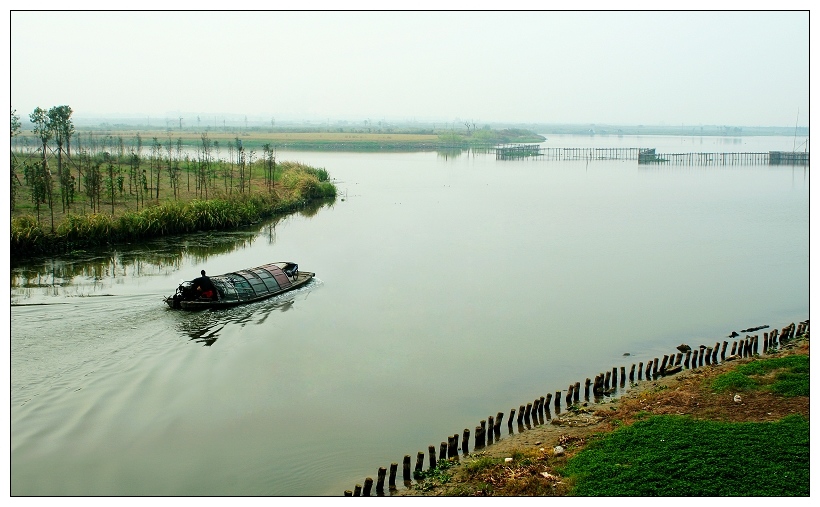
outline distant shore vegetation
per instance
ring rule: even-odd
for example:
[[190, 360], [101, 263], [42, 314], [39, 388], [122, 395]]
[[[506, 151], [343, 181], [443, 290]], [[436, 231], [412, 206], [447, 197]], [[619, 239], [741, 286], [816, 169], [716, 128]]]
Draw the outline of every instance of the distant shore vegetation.
[[[326, 170], [295, 162], [277, 160], [276, 148], [264, 142], [258, 150], [247, 146], [239, 137], [221, 142], [205, 133], [200, 134], [195, 149], [186, 149], [181, 137], [144, 136], [141, 132], [132, 132], [132, 136], [96, 134], [74, 128], [70, 106], [57, 106], [46, 110], [38, 107], [28, 116], [32, 127], [28, 133], [37, 143], [11, 144], [11, 259], [34, 255], [55, 253], [197, 231], [228, 229], [254, 223], [277, 214], [292, 212], [318, 200], [335, 198], [336, 189]], [[11, 110], [11, 141], [24, 134], [20, 116]]]

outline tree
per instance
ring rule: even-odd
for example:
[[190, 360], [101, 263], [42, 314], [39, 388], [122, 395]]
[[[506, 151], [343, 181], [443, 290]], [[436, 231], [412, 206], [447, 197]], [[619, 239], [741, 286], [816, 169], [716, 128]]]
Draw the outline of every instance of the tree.
[[252, 192], [251, 191], [252, 175], [252, 171], [255, 158], [255, 150], [250, 150], [248, 158], [247, 182], [248, 193]]
[[[16, 168], [18, 163], [12, 149], [11, 152], [10, 160], [11, 164], [10, 166], [11, 176], [11, 183], [10, 202], [12, 212], [15, 206], [15, 202], [17, 195], [17, 186], [21, 185], [19, 178], [16, 173]], [[19, 115], [16, 114], [16, 110], [11, 109], [10, 128], [10, 139], [12, 139], [21, 132], [21, 123]]]
[[[34, 111], [30, 114], [29, 119], [34, 126], [33, 131], [36, 136], [39, 137], [42, 144], [42, 165], [38, 175], [34, 178], [38, 181], [38, 186], [42, 189], [47, 196], [49, 206], [51, 213], [51, 230], [54, 231], [53, 205], [52, 193], [53, 186], [50, 172], [48, 168], [47, 155], [47, 146], [53, 135], [54, 129], [50, 121], [47, 111], [37, 106]], [[38, 222], [39, 220], [39, 204], [38, 206]], [[41, 198], [43, 196], [38, 193]]]
[[115, 211], [115, 186], [114, 169], [114, 165], [112, 162], [110, 154], [106, 152], [104, 157], [107, 163], [108, 178], [106, 182], [109, 192], [111, 203], [111, 214], [113, 218]]
[[58, 167], [58, 180], [60, 184], [62, 208], [64, 212], [71, 205], [67, 202], [68, 186], [71, 184], [70, 173], [63, 174], [62, 161], [63, 146], [67, 144], [75, 131], [71, 116], [73, 112], [70, 106], [64, 105], [51, 107], [47, 114], [49, 124], [53, 131], [53, 135], [58, 149], [57, 153]]
[[98, 159], [92, 162], [91, 165], [86, 172], [84, 186], [86, 193], [90, 199], [92, 212], [100, 212], [103, 179], [101, 169], [100, 171], [101, 163]]
[[240, 188], [240, 192], [244, 192], [244, 181], [245, 159], [245, 155], [241, 139], [235, 136], [235, 141], [237, 157], [237, 163], [239, 170]]
[[204, 195], [205, 199], [207, 199], [208, 179], [212, 156], [211, 152], [212, 146], [212, 142], [209, 138], [207, 133], [201, 133], [202, 151], [202, 156], [200, 160], [197, 179], [197, 188], [200, 192], [200, 195]]
[[272, 171], [273, 151], [270, 143], [265, 143], [263, 146], [263, 162], [265, 170], [265, 186], [270, 193], [272, 190]]
[[160, 163], [162, 146], [156, 137], [153, 137], [152, 153], [151, 158], [151, 176], [150, 181], [153, 185], [153, 165], [156, 161], [157, 165], [156, 195], [157, 201], [159, 198], [159, 190], [160, 180], [159, 180], [161, 172], [160, 169]]

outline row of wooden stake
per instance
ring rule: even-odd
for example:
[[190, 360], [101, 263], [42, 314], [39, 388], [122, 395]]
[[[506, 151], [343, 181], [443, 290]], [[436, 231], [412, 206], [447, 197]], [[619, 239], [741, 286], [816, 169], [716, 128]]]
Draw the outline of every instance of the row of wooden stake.
[[[717, 342], [714, 347], [701, 346], [695, 350], [683, 345], [678, 347], [679, 352], [648, 361], [645, 367], [643, 362], [632, 364], [628, 377], [631, 384], [635, 382], [636, 371], [638, 380], [650, 380], [680, 372], [684, 368], [691, 369], [718, 364], [718, 356], [722, 362], [759, 355], [759, 335], [748, 335], [743, 339], [732, 342], [731, 352], [727, 355], [729, 341]], [[456, 434], [447, 437], [447, 442], [441, 442], [436, 457], [436, 446], [428, 445], [428, 454], [421, 451], [417, 453], [415, 465], [411, 473], [411, 455], [405, 455], [403, 459], [402, 474], [404, 486], [409, 489], [412, 485], [411, 477], [422, 473], [425, 460], [429, 461], [428, 470], [436, 469], [438, 460], [458, 459], [460, 449], [463, 455], [469, 454], [470, 429], [465, 428], [462, 435]], [[509, 434], [513, 435], [513, 419], [517, 422], [519, 433], [536, 425], [542, 425], [551, 418], [550, 405], [553, 401], [557, 415], [561, 410], [562, 391], [556, 391], [554, 398], [551, 393], [519, 407], [516, 419], [516, 408], [511, 409], [507, 423]], [[617, 385], [625, 387], [627, 376], [625, 367], [621, 365], [619, 377], [617, 366], [606, 372], [596, 375], [595, 379], [585, 378], [584, 401], [590, 401], [590, 386], [595, 402], [600, 401], [603, 396], [609, 396], [617, 391]], [[792, 323], [780, 330], [764, 333], [762, 349], [764, 354], [793, 338], [808, 333], [810, 321], [806, 320], [796, 325]], [[490, 416], [475, 427], [475, 450], [481, 449], [501, 438], [501, 425], [505, 413], [499, 412], [494, 416]], [[399, 464], [395, 462], [390, 465], [389, 476], [385, 467], [378, 468], [376, 488], [377, 496], [384, 496], [384, 483], [387, 478], [389, 491], [395, 491]], [[345, 490], [344, 496], [370, 496], [374, 480], [368, 476], [362, 485], [357, 483], [353, 490]], [[569, 384], [564, 400], [567, 407], [580, 403], [581, 382]]]

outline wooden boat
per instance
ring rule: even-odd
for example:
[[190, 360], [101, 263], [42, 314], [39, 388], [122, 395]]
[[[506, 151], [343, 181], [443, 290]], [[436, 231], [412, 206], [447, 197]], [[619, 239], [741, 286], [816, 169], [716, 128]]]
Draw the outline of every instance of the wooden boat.
[[223, 308], [245, 304], [269, 298], [304, 286], [316, 275], [312, 272], [299, 271], [297, 264], [292, 262], [276, 262], [257, 267], [216, 276], [208, 277], [215, 289], [212, 298], [202, 297], [191, 280], [181, 283], [173, 296], [167, 297], [163, 300], [173, 309], [196, 310]]

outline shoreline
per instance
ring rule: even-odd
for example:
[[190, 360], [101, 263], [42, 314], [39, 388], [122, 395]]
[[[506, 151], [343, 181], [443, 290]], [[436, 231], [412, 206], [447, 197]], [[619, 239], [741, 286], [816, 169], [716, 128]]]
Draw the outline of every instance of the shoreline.
[[[713, 393], [703, 385], [717, 376], [754, 361], [798, 353], [808, 354], [809, 342], [808, 323], [798, 332], [760, 354], [732, 358], [721, 362], [681, 370], [668, 375], [632, 382], [622, 394], [613, 398], [577, 403], [568, 408], [562, 405], [562, 411], [538, 423], [521, 426], [513, 433], [506, 413], [501, 427], [501, 438], [475, 449], [472, 441], [466, 454], [459, 448], [455, 456], [448, 459], [450, 468], [445, 473], [450, 475], [444, 482], [432, 484], [426, 479], [405, 480], [403, 487], [392, 489], [385, 496], [464, 496], [467, 490], [480, 491], [467, 472], [468, 464], [487, 459], [498, 460], [528, 453], [543, 456], [553, 456], [558, 445], [566, 445], [566, 454], [558, 460], [562, 463], [581, 450], [587, 442], [630, 424], [647, 415], [676, 415], [736, 422], [775, 422], [792, 413], [799, 413], [809, 418], [809, 397], [782, 401], [771, 393], [754, 391], [744, 394], [741, 402], [733, 398], [734, 393]], [[355, 488], [344, 492], [345, 496], [357, 496], [354, 491], [362, 492], [359, 483]], [[557, 488], [554, 496], [570, 496], [570, 492]], [[425, 472], [432, 473], [425, 462]], [[533, 421], [538, 421], [533, 410]], [[401, 471], [396, 482], [401, 482]]]

